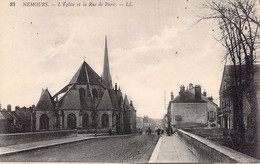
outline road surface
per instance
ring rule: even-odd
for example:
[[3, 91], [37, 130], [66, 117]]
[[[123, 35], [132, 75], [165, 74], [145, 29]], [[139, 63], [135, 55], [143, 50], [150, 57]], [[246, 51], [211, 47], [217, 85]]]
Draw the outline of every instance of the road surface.
[[143, 163], [148, 162], [151, 156], [155, 146], [158, 140], [158, 137], [154, 135], [138, 135], [136, 136], [131, 136], [116, 138], [96, 139], [67, 144], [56, 146], [25, 152], [0, 157], [0, 161], [5, 162], [45, 162], [106, 162], [118, 162], [122, 163], [131, 162], [139, 162]]

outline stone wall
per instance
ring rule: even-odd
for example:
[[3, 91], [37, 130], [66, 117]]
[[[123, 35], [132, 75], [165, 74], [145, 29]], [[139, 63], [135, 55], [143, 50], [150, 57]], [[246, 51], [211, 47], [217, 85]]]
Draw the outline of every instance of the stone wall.
[[179, 138], [181, 139], [183, 143], [185, 143], [192, 153], [196, 156], [200, 163], [201, 162], [234, 162], [245, 163], [260, 162], [260, 161], [249, 156], [236, 151], [218, 144], [210, 141], [198, 136], [179, 129], [177, 131], [176, 129]]
[[40, 132], [22, 133], [4, 134], [0, 134], [0, 147], [12, 145], [25, 143], [36, 142], [47, 140], [64, 138], [66, 137], [70, 137], [77, 136], [77, 130], [61, 130], [57, 131], [48, 131]]

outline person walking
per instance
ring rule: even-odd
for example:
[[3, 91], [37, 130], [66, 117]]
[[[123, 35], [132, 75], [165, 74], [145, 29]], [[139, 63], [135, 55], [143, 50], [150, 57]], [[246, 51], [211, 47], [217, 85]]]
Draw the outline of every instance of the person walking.
[[157, 131], [158, 139], [161, 135], [160, 134], [161, 132], [159, 131], [161, 131], [158, 127]]
[[151, 135], [151, 130], [149, 126], [148, 131], [148, 135]]

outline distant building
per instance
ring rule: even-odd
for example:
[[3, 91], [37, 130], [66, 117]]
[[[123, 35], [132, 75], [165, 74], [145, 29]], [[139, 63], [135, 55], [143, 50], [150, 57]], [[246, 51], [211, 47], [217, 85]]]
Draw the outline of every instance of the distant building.
[[113, 88], [109, 65], [107, 43], [107, 39], [105, 39], [105, 43], [104, 64], [102, 78], [84, 61], [78, 70], [67, 85], [53, 96], [49, 93], [48, 89], [43, 89], [41, 96], [36, 106], [35, 112], [36, 130], [68, 129], [82, 129], [91, 132], [97, 131], [98, 132], [106, 132], [110, 129], [115, 132], [120, 133], [136, 133], [136, 111], [132, 101], [129, 101], [127, 95], [123, 96], [121, 91], [116, 84]]
[[139, 129], [143, 129], [143, 117], [137, 117], [136, 120], [136, 128]]
[[[231, 131], [238, 129], [237, 124], [235, 121], [234, 116], [235, 118], [234, 109], [234, 101], [235, 101], [232, 95], [233, 94], [233, 90], [235, 89], [233, 81], [233, 72], [235, 67], [232, 65], [225, 65], [223, 72], [221, 84], [219, 92], [220, 98], [220, 109], [219, 120], [221, 128]], [[247, 96], [244, 92], [243, 95], [243, 119], [245, 127], [246, 133], [246, 140], [248, 141], [252, 140], [254, 127], [254, 123], [253, 119], [257, 112], [251, 111], [250, 105], [248, 101]], [[255, 73], [254, 77], [256, 88], [257, 88], [256, 93], [258, 108], [257, 110], [260, 111], [259, 106], [260, 108], [260, 89], [259, 91], [260, 85], [260, 65], [255, 65]]]
[[170, 116], [171, 125], [175, 126], [179, 128], [205, 127], [211, 128], [216, 127], [217, 127], [217, 105], [213, 102], [213, 98], [211, 97], [207, 97], [207, 93], [205, 92], [201, 93], [201, 86], [197, 85], [193, 88], [193, 84], [189, 84], [189, 88], [185, 89], [183, 85], [180, 87], [180, 91], [178, 96], [169, 102], [170, 110], [169, 112]]
[[5, 109], [1, 110], [0, 115], [0, 133], [17, 133], [28, 132], [32, 131], [33, 125], [32, 118], [34, 106], [28, 108], [24, 107], [21, 108], [17, 106], [15, 107], [15, 111], [12, 111], [11, 108], [11, 104], [7, 105], [7, 110]]
[[151, 127], [151, 121], [149, 117], [148, 116], [144, 116], [143, 119], [143, 129], [149, 129], [147, 128]]

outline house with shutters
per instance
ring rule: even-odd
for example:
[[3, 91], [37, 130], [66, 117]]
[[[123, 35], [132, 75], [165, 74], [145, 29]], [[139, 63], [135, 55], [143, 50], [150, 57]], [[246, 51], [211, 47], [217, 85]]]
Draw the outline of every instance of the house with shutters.
[[193, 88], [193, 84], [189, 84], [189, 88], [188, 86], [186, 90], [183, 84], [180, 88], [180, 90], [179, 95], [175, 97], [171, 94], [171, 100], [169, 103], [169, 107], [168, 114], [170, 118], [171, 125], [180, 128], [194, 128], [196, 127], [213, 128], [217, 127], [217, 104], [214, 103], [212, 97], [207, 97], [207, 93], [205, 91], [201, 94], [201, 86], [196, 84]]
[[[236, 68], [238, 71], [239, 67], [235, 67], [234, 65], [225, 65], [224, 68], [220, 87], [219, 91], [220, 103], [220, 108], [219, 117], [220, 127], [230, 132], [234, 132], [239, 130], [238, 123], [235, 118], [237, 114], [237, 110], [234, 102], [237, 101], [234, 97], [235, 89], [236, 91], [235, 81], [234, 79]], [[254, 68], [254, 78], [256, 98], [256, 107], [256, 111], [252, 110], [251, 105], [249, 101], [250, 97], [247, 96], [249, 96], [246, 92], [242, 92], [243, 102], [243, 125], [244, 123], [246, 141], [249, 142], [253, 142], [254, 139], [255, 127], [257, 127], [257, 121], [259, 117], [259, 114], [257, 117], [257, 113], [259, 113], [260, 109], [260, 65], [255, 63]], [[243, 72], [242, 77], [245, 77], [244, 71], [245, 67], [246, 66], [242, 66], [242, 70]], [[243, 86], [245, 82], [243, 81]]]
[[48, 90], [48, 88], [43, 89], [39, 100], [36, 106], [33, 116], [36, 124], [35, 129], [36, 131], [43, 130], [68, 129], [82, 129], [88, 132], [106, 132], [110, 129], [115, 132], [120, 133], [136, 133], [136, 111], [132, 101], [129, 101], [127, 95], [123, 95], [122, 91], [116, 82], [113, 88], [110, 72], [107, 43], [107, 38], [105, 38], [105, 47], [103, 72], [102, 77], [95, 72], [88, 63], [84, 61], [74, 75], [68, 84], [55, 94], [52, 96]]

